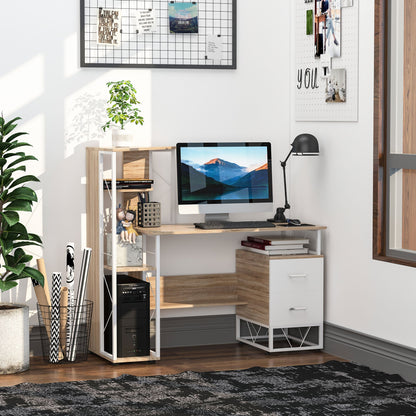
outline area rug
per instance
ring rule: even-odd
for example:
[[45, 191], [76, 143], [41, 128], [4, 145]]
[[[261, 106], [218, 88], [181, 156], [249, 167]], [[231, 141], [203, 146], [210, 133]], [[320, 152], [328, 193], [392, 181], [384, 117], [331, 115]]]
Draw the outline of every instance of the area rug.
[[125, 375], [112, 379], [44, 384], [23, 383], [17, 386], [0, 388], [0, 415], [85, 415], [90, 416], [139, 415], [143, 416], [186, 415], [218, 416], [243, 415], [253, 416], [274, 415], [315, 415], [319, 416], [338, 415], [383, 415], [387, 416], [404, 415], [416, 415], [416, 384], [407, 383], [397, 375], [389, 375], [350, 363], [331, 361], [324, 364], [274, 368], [251, 368], [246, 370], [197, 373], [190, 371], [175, 375], [142, 377]]

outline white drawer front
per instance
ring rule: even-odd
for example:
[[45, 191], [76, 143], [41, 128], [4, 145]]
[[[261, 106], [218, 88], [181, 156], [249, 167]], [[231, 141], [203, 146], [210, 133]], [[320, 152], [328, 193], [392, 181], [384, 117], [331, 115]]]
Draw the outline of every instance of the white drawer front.
[[323, 319], [323, 258], [312, 258], [308, 259], [292, 259], [270, 260], [270, 325], [276, 327], [282, 327], [292, 325], [301, 325], [304, 323], [320, 323]]

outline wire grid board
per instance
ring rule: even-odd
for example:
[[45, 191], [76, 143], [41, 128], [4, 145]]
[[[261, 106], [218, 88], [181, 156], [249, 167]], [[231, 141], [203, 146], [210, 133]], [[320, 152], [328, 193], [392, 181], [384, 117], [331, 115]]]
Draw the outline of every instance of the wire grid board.
[[[198, 33], [170, 33], [168, 8], [170, 3], [190, 3], [190, 1], [146, 0], [81, 0], [81, 67], [152, 67], [175, 68], [230, 69], [236, 69], [236, 0], [201, 0], [192, 2], [198, 4]], [[121, 10], [121, 29], [119, 45], [106, 45], [97, 43], [98, 8]], [[157, 28], [155, 33], [137, 33], [137, 27], [135, 21], [137, 11], [153, 9], [156, 17]], [[214, 35], [221, 39], [221, 59], [207, 59], [207, 39], [209, 35]]]
[[[306, 11], [314, 8], [314, 2], [305, 2], [305, 0], [296, 0], [295, 53], [296, 70], [295, 114], [296, 121], [358, 121], [358, 68], [359, 0], [353, 0], [353, 7], [341, 7], [341, 56], [332, 58], [331, 71], [335, 69], [345, 69], [346, 102], [325, 102], [325, 92], [327, 80], [321, 77], [321, 58], [315, 58], [314, 35], [306, 35]], [[308, 76], [316, 80], [316, 88], [305, 88], [305, 72], [310, 69]], [[298, 88], [298, 74], [302, 69], [303, 81], [302, 88]], [[309, 77], [306, 81], [310, 81]]]

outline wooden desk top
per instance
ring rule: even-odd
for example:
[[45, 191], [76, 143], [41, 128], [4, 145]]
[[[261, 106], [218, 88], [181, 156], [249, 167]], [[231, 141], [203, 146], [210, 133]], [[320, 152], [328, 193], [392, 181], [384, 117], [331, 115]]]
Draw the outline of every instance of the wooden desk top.
[[227, 229], [214, 229], [208, 230], [196, 228], [193, 224], [167, 224], [159, 227], [146, 228], [136, 227], [137, 231], [145, 235], [151, 236], [164, 235], [190, 235], [213, 234], [217, 234], [233, 232], [260, 232], [265, 233], [289, 231], [314, 231], [323, 230], [327, 228], [326, 226], [316, 226], [312, 225], [298, 226], [277, 226], [273, 228], [269, 227], [265, 228], [249, 228]]

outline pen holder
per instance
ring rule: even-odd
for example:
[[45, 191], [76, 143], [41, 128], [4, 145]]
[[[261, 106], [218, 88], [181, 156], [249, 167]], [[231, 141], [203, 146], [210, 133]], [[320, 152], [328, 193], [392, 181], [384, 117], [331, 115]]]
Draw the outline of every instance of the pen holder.
[[138, 208], [137, 225], [144, 228], [149, 227], [159, 227], [161, 223], [161, 210], [159, 202], [138, 202]]
[[[73, 307], [71, 313], [71, 308], [64, 306], [59, 307], [59, 313], [52, 313], [52, 306], [37, 304], [38, 315], [43, 356], [45, 361], [52, 362], [51, 359], [52, 350], [57, 351], [57, 361], [52, 361], [60, 363], [86, 361], [88, 357], [88, 350], [93, 306], [93, 302], [89, 300], [85, 300], [83, 305]], [[71, 325], [71, 332], [69, 332], [69, 325]]]

